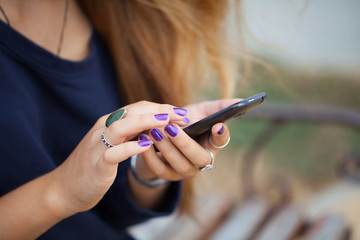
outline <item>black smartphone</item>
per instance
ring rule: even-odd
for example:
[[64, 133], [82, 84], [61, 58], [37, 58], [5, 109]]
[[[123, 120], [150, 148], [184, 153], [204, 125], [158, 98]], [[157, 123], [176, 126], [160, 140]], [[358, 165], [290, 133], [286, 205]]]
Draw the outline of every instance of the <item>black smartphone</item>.
[[246, 113], [262, 104], [267, 98], [267, 93], [263, 92], [238, 102], [227, 107], [219, 111], [188, 126], [183, 129], [188, 135], [194, 139], [196, 139], [202, 135], [209, 132], [214, 124], [221, 122], [225, 122], [230, 119], [237, 117]]

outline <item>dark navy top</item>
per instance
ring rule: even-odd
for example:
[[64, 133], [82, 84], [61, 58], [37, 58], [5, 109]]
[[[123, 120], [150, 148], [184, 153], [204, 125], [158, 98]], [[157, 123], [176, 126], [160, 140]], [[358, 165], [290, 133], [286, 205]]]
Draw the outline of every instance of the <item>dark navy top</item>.
[[[86, 59], [76, 62], [61, 59], [32, 42], [0, 20], [0, 192], [0, 196], [31, 180], [52, 170], [63, 162], [100, 116], [111, 112], [121, 107], [120, 97], [117, 91], [114, 67], [107, 50], [98, 35], [94, 32], [91, 39], [91, 53]], [[126, 172], [129, 164], [127, 160], [119, 165], [118, 176], [111, 188], [97, 206], [92, 210], [75, 215], [59, 223], [39, 238], [42, 239], [119, 239], [120, 234], [126, 227], [145, 220], [151, 217], [167, 215], [173, 212], [179, 202], [181, 183], [173, 183], [170, 188], [164, 205], [159, 212], [155, 212], [140, 208], [131, 200], [128, 193]]]

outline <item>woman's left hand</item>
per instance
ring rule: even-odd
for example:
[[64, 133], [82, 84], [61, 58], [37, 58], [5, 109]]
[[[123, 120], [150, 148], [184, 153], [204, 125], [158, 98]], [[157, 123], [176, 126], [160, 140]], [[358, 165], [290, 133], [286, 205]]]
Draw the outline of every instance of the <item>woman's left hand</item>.
[[225, 100], [209, 101], [191, 105], [185, 107], [188, 111], [187, 117], [190, 121], [189, 123], [181, 122], [171, 123], [164, 128], [155, 128], [150, 131], [149, 136], [160, 152], [156, 152], [153, 147], [145, 152], [138, 158], [137, 171], [142, 178], [150, 180], [156, 178], [160, 178], [172, 181], [176, 181], [195, 176], [199, 173], [199, 170], [212, 162], [211, 152], [214, 158], [216, 154], [220, 149], [211, 145], [208, 138], [211, 138], [211, 142], [216, 146], [222, 146], [228, 141], [230, 134], [227, 126], [221, 122], [214, 125], [211, 130], [211, 135], [207, 138], [201, 139], [199, 143], [188, 136], [182, 129], [183, 126], [193, 123], [226, 107], [240, 100], [241, 99], [227, 99]]

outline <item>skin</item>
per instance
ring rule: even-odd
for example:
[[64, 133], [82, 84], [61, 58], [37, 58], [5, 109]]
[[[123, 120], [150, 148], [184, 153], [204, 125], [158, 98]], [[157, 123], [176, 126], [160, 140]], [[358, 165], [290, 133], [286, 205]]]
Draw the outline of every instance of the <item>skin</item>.
[[[112, 184], [116, 176], [118, 164], [131, 156], [139, 154], [136, 169], [139, 175], [145, 179], [163, 178], [167, 180], [176, 181], [195, 176], [200, 173], [198, 168], [210, 163], [211, 157], [206, 148], [210, 149], [215, 155], [220, 150], [212, 148], [206, 139], [199, 144], [184, 133], [181, 128], [186, 125], [183, 121], [185, 117], [177, 114], [173, 111], [174, 106], [141, 101], [124, 107], [128, 112], [126, 118], [114, 122], [109, 128], [105, 128], [105, 121], [108, 115], [102, 116], [84, 137], [67, 159], [58, 167], [52, 171], [25, 184], [0, 198], [0, 239], [34, 239], [62, 220], [79, 212], [90, 210], [100, 201]], [[59, 32], [62, 22], [64, 0], [1, 0], [0, 3], [10, 20], [11, 26], [22, 34], [47, 50], [55, 54], [57, 50]], [[91, 31], [91, 26], [74, 1], [70, 1], [68, 23], [65, 33], [65, 37], [60, 57], [65, 59], [77, 61], [82, 59], [90, 53], [89, 42]], [[128, 181], [131, 195], [135, 203], [144, 208], [157, 209], [161, 203], [168, 185], [160, 188], [148, 188], [137, 181], [132, 175], [128, 173]], [[184, 107], [188, 110], [187, 116], [191, 123], [209, 115], [239, 100], [240, 99], [229, 99], [216, 101], [204, 102]], [[152, 145], [146, 146], [140, 146], [137, 141], [130, 141], [141, 131], [158, 128], [165, 138], [159, 142], [148, 136], [161, 152], [157, 153]], [[219, 123], [213, 126], [211, 138], [214, 144], [218, 146], [223, 145], [230, 136], [227, 126], [222, 136], [217, 133], [224, 123]], [[176, 127], [178, 134], [174, 137], [170, 136], [164, 129], [170, 123]], [[100, 139], [101, 132], [105, 132], [106, 139], [115, 146], [111, 148], [106, 147]], [[169, 117], [165, 120], [157, 120], [153, 115], [167, 113]], [[0, 19], [4, 21], [2, 14]]]

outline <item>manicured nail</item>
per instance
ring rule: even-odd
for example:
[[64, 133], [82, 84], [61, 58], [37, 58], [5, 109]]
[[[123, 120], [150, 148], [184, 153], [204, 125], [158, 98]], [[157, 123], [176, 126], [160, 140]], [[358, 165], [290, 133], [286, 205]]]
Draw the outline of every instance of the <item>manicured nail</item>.
[[140, 135], [139, 135], [138, 139], [141, 140], [149, 140], [149, 138], [146, 134], [142, 134]]
[[158, 120], [167, 120], [169, 116], [167, 113], [163, 113], [165, 114], [157, 114], [153, 116]]
[[223, 135], [224, 133], [225, 128], [224, 125], [223, 125], [217, 133], [219, 135]]
[[182, 121], [185, 123], [189, 123], [190, 121], [187, 117]]
[[145, 147], [151, 145], [151, 140], [140, 140], [142, 141], [138, 141], [138, 145], [142, 147]]
[[163, 137], [161, 133], [158, 129], [155, 128], [151, 130], [150, 133], [153, 138], [157, 141], [159, 142], [160, 141], [164, 138]]
[[177, 115], [184, 116], [187, 114], [187, 110], [182, 108], [173, 108], [174, 111]]
[[175, 137], [178, 135], [178, 129], [174, 126], [170, 124], [171, 125], [167, 125], [165, 128], [165, 130], [170, 136]]

